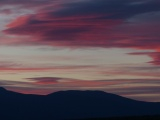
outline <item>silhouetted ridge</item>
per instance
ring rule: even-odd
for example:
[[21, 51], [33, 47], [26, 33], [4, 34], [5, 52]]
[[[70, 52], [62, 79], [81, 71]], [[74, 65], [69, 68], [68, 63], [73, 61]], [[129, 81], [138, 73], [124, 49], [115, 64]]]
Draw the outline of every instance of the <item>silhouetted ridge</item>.
[[110, 96], [114, 94], [112, 94], [106, 93], [102, 91], [88, 91], [90, 90], [83, 91], [73, 90], [69, 90], [67, 91], [60, 91], [53, 93], [52, 93], [47, 96], [61, 95], [65, 95], [72, 96], [72, 95], [77, 96], [91, 96], [98, 95], [99, 96], [110, 95]]
[[[96, 93], [96, 94], [106, 94], [106, 92], [103, 92], [103, 91], [98, 91], [97, 89], [96, 91], [93, 90], [92, 92], [91, 90], [66, 90], [66, 91], [58, 91], [59, 92], [51, 93], [51, 94], [86, 94], [87, 93], [88, 94], [89, 93], [90, 94]], [[107, 94], [111, 94], [111, 93], [107, 93]], [[113, 94], [112, 95], [113, 95]]]
[[79, 91], [75, 90], [63, 91], [56, 92], [45, 96], [35, 95], [29, 95], [21, 94], [5, 90], [6, 89], [0, 88], [0, 115], [2, 119], [4, 116], [4, 120], [14, 119], [19, 120], [56, 120], [71, 119], [92, 118], [103, 118], [108, 117], [123, 116], [144, 115], [149, 115], [160, 114], [160, 103], [152, 103], [137, 101], [126, 98], [116, 95], [99, 91]]
[[[74, 100], [78, 99], [89, 101], [87, 100], [91, 100], [93, 99], [98, 100], [102, 102], [108, 101], [109, 102], [117, 101], [121, 103], [127, 102], [126, 103], [127, 105], [128, 101], [133, 102], [134, 102], [136, 101], [128, 98], [125, 98], [118, 95], [113, 94], [104, 92], [102, 91], [92, 91], [88, 90], [84, 91], [73, 90], [69, 90], [67, 91], [60, 91], [53, 93], [49, 94], [48, 97], [56, 99], [55, 98], [55, 97], [59, 99], [67, 100], [71, 98]], [[91, 102], [93, 102], [92, 100]]]
[[112, 97], [122, 97], [114, 94], [108, 93], [101, 91], [92, 91], [88, 90], [84, 91], [73, 90], [69, 90], [67, 91], [60, 91], [53, 93], [49, 94], [48, 96], [62, 95], [63, 97], [63, 95], [74, 96], [88, 96], [88, 97], [90, 96], [95, 97], [93, 96], [97, 97], [95, 96], [99, 97], [103, 97], [105, 96]]
[[0, 99], [11, 99], [9, 100], [13, 99], [17, 99], [22, 97], [23, 96], [25, 95], [20, 93], [19, 93], [7, 90], [5, 88], [1, 87], [0, 88]]
[[2, 87], [0, 87], [0, 88], [0, 92], [8, 91], [4, 88]]

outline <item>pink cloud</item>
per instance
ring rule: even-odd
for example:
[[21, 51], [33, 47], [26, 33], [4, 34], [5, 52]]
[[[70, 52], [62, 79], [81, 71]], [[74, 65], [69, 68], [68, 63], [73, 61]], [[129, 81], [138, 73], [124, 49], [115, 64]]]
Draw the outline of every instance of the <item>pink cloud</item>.
[[8, 15], [12, 13], [13, 12], [9, 9], [2, 9], [4, 10], [0, 10], [1, 15], [2, 14], [4, 14]]
[[[70, 47], [94, 47], [117, 48], [130, 48], [146, 50], [150, 50], [159, 51], [160, 45], [160, 38], [159, 34], [160, 28], [160, 19], [159, 15], [160, 5], [156, 0], [147, 1], [140, 4], [131, 4], [136, 1], [125, 1], [121, 0], [116, 2], [101, 0], [102, 1], [90, 0], [92, 1], [65, 2], [67, 3], [62, 2], [58, 3], [54, 10], [51, 6], [56, 4], [51, 4], [49, 8], [44, 8], [40, 10], [35, 14], [28, 15], [22, 16], [13, 21], [7, 25], [7, 29], [2, 31], [8, 35], [27, 36], [31, 37], [28, 41], [27, 39], [23, 40], [22, 39], [17, 41], [11, 42], [11, 44], [21, 44], [26, 45], [30, 44], [35, 45], [42, 45]], [[150, 56], [154, 59], [159, 59], [160, 58], [156, 56]], [[158, 64], [157, 60], [156, 61], [152, 64]], [[154, 16], [149, 14], [154, 13]]]
[[[10, 28], [4, 31], [4, 32], [11, 34], [26, 35], [34, 36], [33, 37], [33, 41], [31, 42], [38, 42], [41, 44], [46, 44], [56, 46], [94, 46], [97, 44], [100, 46], [104, 44], [103, 44], [108, 42], [106, 41], [102, 41], [102, 40], [97, 43], [98, 38], [99, 39], [107, 39], [109, 38], [109, 34], [106, 35], [107, 31], [109, 32], [111, 28], [122, 22], [121, 20], [93, 20], [99, 17], [99, 15], [91, 16], [72, 17], [64, 18], [60, 18], [58, 19], [51, 16], [48, 17], [52, 17], [48, 19], [46, 15], [45, 18], [39, 18], [39, 13], [37, 17], [37, 15], [33, 16], [24, 16], [19, 18], [6, 26]], [[106, 32], [104, 34], [103, 30], [104, 31]], [[23, 41], [19, 41], [22, 42], [23, 44]], [[33, 31], [35, 32], [30, 32]]]

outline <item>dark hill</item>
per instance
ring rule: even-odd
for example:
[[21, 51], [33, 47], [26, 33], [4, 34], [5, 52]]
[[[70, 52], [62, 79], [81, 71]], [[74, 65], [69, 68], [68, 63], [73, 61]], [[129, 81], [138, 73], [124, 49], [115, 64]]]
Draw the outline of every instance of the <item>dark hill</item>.
[[50, 94], [45, 96], [35, 95], [27, 95], [13, 92], [5, 90], [4, 88], [0, 88], [0, 118], [3, 118], [3, 120], [8, 120], [12, 119], [17, 120], [49, 120], [70, 119], [93, 118], [102, 118], [120, 116], [126, 116], [149, 115], [153, 115], [160, 114], [160, 103], [156, 103], [146, 102], [137, 101], [126, 98], [116, 95], [99, 91], [62, 91]]

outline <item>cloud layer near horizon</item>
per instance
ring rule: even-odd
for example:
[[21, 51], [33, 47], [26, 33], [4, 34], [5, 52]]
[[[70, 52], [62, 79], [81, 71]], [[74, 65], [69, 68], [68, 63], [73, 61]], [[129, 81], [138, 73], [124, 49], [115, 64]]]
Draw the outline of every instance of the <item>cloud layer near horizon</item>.
[[[139, 100], [144, 100], [143, 96], [144, 96], [146, 101], [158, 101], [159, 99], [159, 95], [158, 97], [159, 91], [159, 79], [128, 79], [104, 80], [82, 80], [66, 78], [45, 77], [44, 77], [39, 77], [35, 78], [25, 78], [31, 81], [29, 82], [25, 82], [5, 80], [1, 80], [0, 85], [8, 89], [8, 90], [12, 90], [18, 92], [28, 94], [42, 94], [44, 95], [61, 90], [100, 90], [117, 94]], [[154, 85], [153, 83], [154, 81]], [[154, 96], [154, 100], [153, 98]]]

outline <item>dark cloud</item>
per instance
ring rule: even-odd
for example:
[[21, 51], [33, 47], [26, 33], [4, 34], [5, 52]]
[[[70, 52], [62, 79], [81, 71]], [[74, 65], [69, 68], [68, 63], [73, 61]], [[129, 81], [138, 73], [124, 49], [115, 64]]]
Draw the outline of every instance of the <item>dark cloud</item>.
[[105, 16], [99, 17], [99, 19], [125, 19], [134, 15], [149, 12], [154, 11], [158, 11], [160, 10], [160, 6], [156, 0], [149, 1], [141, 0], [137, 1], [139, 0], [88, 0], [86, 1], [74, 2], [66, 4], [63, 5], [63, 9], [57, 11], [52, 14], [55, 15], [59, 17], [74, 16], [79, 16], [100, 14]]
[[[32, 45], [38, 39], [39, 44], [48, 44], [48, 41], [52, 41], [51, 45], [64, 46], [89, 46], [112, 47], [122, 47], [141, 46], [141, 44], [145, 44], [147, 38], [142, 34], [150, 32], [145, 30], [150, 27], [155, 27], [151, 26], [141, 25], [139, 28], [139, 25], [125, 24], [119, 30], [115, 30], [115, 28], [125, 22], [127, 18], [139, 14], [156, 11], [160, 10], [160, 4], [158, 4], [154, 1], [147, 2], [143, 2], [140, 4], [130, 4], [136, 1], [119, 0], [121, 1], [113, 0], [88, 0], [90, 1], [73, 2], [64, 4], [60, 4], [61, 8], [57, 10], [49, 10], [44, 12], [42, 11], [34, 15], [23, 16], [15, 20], [15, 21], [8, 25], [8, 29], [3, 32], [10, 34], [19, 35], [28, 35], [34, 37], [35, 41], [32, 41]], [[133, 37], [134, 41], [130, 40], [127, 44], [124, 39], [128, 39], [135, 36], [131, 34], [133, 33], [141, 27], [142, 28], [146, 27], [146, 29], [141, 29], [140, 34], [138, 37], [134, 38]], [[158, 29], [155, 28], [151, 29], [157, 33]], [[140, 35], [144, 41], [137, 39]], [[147, 43], [149, 42], [153, 43], [150, 39]], [[124, 29], [122, 34], [120, 31]], [[152, 36], [149, 38], [153, 40]], [[123, 32], [128, 32], [126, 34]], [[145, 6], [146, 8], [142, 7]], [[157, 42], [154, 43], [157, 44]]]

